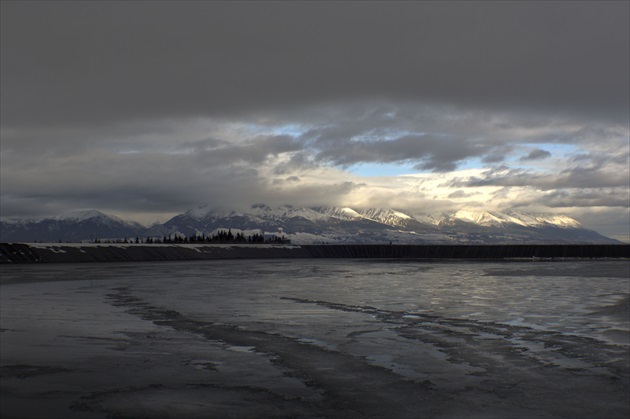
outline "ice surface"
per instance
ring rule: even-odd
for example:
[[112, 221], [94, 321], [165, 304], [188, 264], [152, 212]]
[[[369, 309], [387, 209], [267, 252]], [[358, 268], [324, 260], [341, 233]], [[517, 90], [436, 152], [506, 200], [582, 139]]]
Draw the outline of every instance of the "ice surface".
[[324, 417], [393, 417], [626, 418], [629, 412], [629, 298], [628, 265], [626, 261], [516, 262], [442, 262], [358, 260], [220, 260], [199, 262], [2, 266], [0, 329], [3, 417]]

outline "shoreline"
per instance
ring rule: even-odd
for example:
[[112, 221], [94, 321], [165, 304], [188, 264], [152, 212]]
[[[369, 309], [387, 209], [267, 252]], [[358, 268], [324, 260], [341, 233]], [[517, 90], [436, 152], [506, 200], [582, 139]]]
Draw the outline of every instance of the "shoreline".
[[0, 243], [0, 264], [77, 263], [102, 262], [181, 261], [228, 259], [297, 259], [330, 258], [393, 259], [465, 259], [526, 260], [549, 259], [557, 260], [570, 259], [630, 259], [630, 244], [478, 244], [472, 245], [458, 244], [410, 245], [385, 244], [381, 245], [365, 244], [288, 245], [284, 244], [133, 244], [55, 243]]

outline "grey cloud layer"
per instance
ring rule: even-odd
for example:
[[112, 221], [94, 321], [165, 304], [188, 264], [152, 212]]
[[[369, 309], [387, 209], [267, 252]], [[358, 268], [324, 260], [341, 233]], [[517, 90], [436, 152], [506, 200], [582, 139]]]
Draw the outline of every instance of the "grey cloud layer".
[[[343, 203], [343, 194], [353, 189], [335, 187], [348, 181], [343, 179], [317, 187], [322, 193], [313, 194], [314, 186], [301, 183], [305, 171], [333, 165], [347, 167], [364, 163], [405, 164], [420, 171], [448, 172], [475, 158], [493, 167], [478, 176], [443, 184], [454, 189], [469, 188], [461, 193], [449, 193], [448, 198], [475, 198], [474, 189], [482, 187], [525, 187], [540, 191], [567, 189], [590, 189], [601, 196], [600, 205], [618, 206], [623, 199], [613, 198], [608, 191], [616, 187], [623, 198], [628, 192], [628, 134], [615, 126], [604, 128], [579, 126], [577, 120], [563, 121], [547, 120], [531, 128], [518, 114], [494, 113], [492, 118], [487, 118], [487, 113], [449, 107], [393, 106], [374, 108], [368, 106], [344, 107], [346, 114], [333, 108], [321, 108], [319, 117], [249, 126], [247, 135], [241, 132], [199, 137], [208, 126], [232, 126], [233, 122], [227, 121], [202, 124], [191, 132], [167, 127], [145, 139], [136, 137], [126, 140], [132, 129], [126, 130], [125, 137], [103, 136], [97, 141], [77, 142], [83, 146], [74, 148], [61, 141], [55, 141], [36, 154], [32, 145], [21, 136], [3, 138], [2, 171], [3, 210], [8, 212], [11, 199], [26, 196], [73, 201], [78, 205], [102, 207], [106, 200], [109, 206], [143, 210], [163, 208], [170, 211], [182, 210], [209, 200], [220, 200], [228, 205], [275, 199], [285, 202], [313, 202], [316, 195], [326, 203]], [[576, 197], [575, 206], [583, 206], [586, 201], [575, 194], [564, 194], [561, 202], [549, 195], [549, 206], [571, 206], [570, 197]], [[554, 146], [572, 146], [575, 151], [554, 156], [549, 152], [529, 145], [543, 143]], [[533, 169], [510, 167], [521, 162], [543, 164], [551, 158], [556, 159], [552, 166]], [[266, 131], [291, 123], [302, 129], [289, 134], [274, 134]], [[283, 192], [275, 187], [287, 185], [300, 186]], [[594, 134], [601, 141], [591, 143]], [[89, 136], [90, 130], [83, 130], [82, 135]], [[522, 202], [534, 202], [535, 198], [528, 198]]]
[[[419, 170], [430, 170], [439, 172], [455, 170], [467, 160], [478, 158], [481, 162], [495, 166], [521, 150], [519, 161], [524, 162], [542, 160], [552, 157], [552, 153], [537, 147], [530, 151], [525, 148], [532, 145], [569, 146], [582, 151], [559, 151], [556, 157], [580, 163], [574, 173], [585, 172], [591, 175], [613, 164], [622, 166], [616, 173], [623, 178], [628, 158], [628, 128], [620, 124], [603, 126], [597, 123], [585, 123], [578, 118], [544, 118], [532, 113], [529, 120], [524, 120], [521, 114], [502, 112], [494, 112], [491, 117], [484, 111], [474, 111], [452, 107], [399, 106], [371, 110], [367, 119], [333, 112], [336, 116], [325, 122], [319, 120], [320, 128], [311, 128], [300, 137], [308, 148], [315, 151], [313, 159], [346, 167], [361, 163], [407, 163]], [[532, 129], [532, 121], [538, 121]], [[573, 186], [579, 186], [577, 180]]]
[[121, 120], [172, 118], [224, 114], [232, 116], [263, 109], [285, 109], [299, 105], [374, 97], [491, 106], [518, 106], [579, 111], [624, 120], [628, 110], [628, 2], [346, 2], [310, 2], [2, 2], [2, 119], [6, 126], [101, 124]]
[[541, 149], [536, 149], [531, 151], [528, 155], [520, 158], [521, 161], [534, 160], [543, 159], [551, 156], [551, 154], [549, 151]]

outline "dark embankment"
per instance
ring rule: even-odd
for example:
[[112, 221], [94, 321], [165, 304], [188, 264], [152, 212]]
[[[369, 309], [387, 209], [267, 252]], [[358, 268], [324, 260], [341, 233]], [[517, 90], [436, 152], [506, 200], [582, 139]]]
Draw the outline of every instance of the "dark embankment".
[[273, 258], [307, 258], [311, 256], [300, 247], [295, 246], [253, 245], [192, 245], [172, 244], [166, 245], [138, 244], [29, 244], [0, 243], [0, 263], [64, 263], [87, 262], [160, 261], [206, 260], [217, 259], [250, 259]]
[[300, 246], [282, 245], [174, 245], [110, 244], [36, 244], [0, 243], [0, 263], [64, 263], [89, 262], [158, 261], [229, 259], [298, 258], [383, 258], [452, 259], [503, 259], [526, 258], [630, 258], [630, 244], [611, 245], [590, 245], [586, 244], [566, 245], [304, 245]]

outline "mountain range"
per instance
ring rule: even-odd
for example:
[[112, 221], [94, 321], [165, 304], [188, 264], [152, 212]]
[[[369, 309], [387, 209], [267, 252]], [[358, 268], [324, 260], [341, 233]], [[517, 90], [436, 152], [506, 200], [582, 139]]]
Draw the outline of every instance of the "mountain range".
[[512, 210], [502, 212], [464, 209], [436, 214], [414, 211], [386, 209], [354, 209], [346, 207], [299, 207], [288, 205], [272, 207], [262, 204], [256, 204], [246, 211], [217, 210], [207, 206], [190, 210], [176, 216], [164, 223], [148, 227], [94, 210], [70, 213], [54, 217], [37, 219], [17, 218], [0, 218], [0, 242], [75, 242], [126, 238], [130, 239], [176, 235], [189, 236], [214, 233], [219, 230], [228, 229], [248, 235], [256, 233], [284, 236], [296, 244], [323, 243], [343, 243], [452, 244], [463, 243], [477, 244], [584, 243], [603, 244], [620, 242], [583, 227], [577, 220], [561, 215], [529, 214]]

